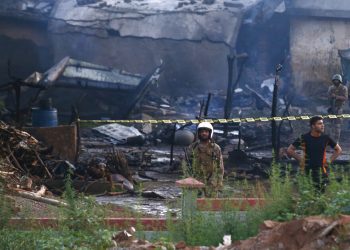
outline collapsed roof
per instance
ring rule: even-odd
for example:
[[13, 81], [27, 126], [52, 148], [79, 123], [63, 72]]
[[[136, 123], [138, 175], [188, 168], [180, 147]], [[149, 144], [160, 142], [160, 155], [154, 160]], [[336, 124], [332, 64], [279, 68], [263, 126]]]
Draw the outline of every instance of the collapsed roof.
[[2, 0], [0, 4], [0, 17], [15, 17], [25, 19], [44, 21], [50, 23], [50, 31], [57, 33], [72, 32], [77, 32], [106, 37], [113, 35], [124, 37], [130, 36], [135, 37], [145, 37], [155, 39], [167, 39], [200, 41], [204, 39], [213, 42], [221, 42], [234, 47], [242, 20], [251, 23], [268, 19], [283, 0], [162, 0], [46, 0]]
[[[133, 74], [116, 69], [73, 59], [69, 57], [66, 57], [44, 73], [35, 72], [22, 83], [23, 86], [27, 86], [41, 90], [51, 90], [51, 95], [54, 93], [59, 96], [61, 102], [63, 99], [64, 105], [75, 100], [71, 93], [57, 91], [54, 87], [68, 88], [72, 88], [89, 91], [94, 96], [94, 100], [101, 99], [106, 103], [113, 106], [113, 111], [116, 106], [120, 107], [116, 113], [116, 117], [123, 118], [127, 117], [133, 109], [144, 97], [152, 85], [157, 83], [161, 73], [162, 65], [157, 66], [150, 72], [146, 75]], [[88, 103], [81, 106], [90, 106], [85, 109], [91, 117], [97, 117], [93, 112], [99, 109], [93, 105], [92, 101], [88, 99]], [[97, 113], [100, 115], [104, 114], [100, 109]], [[101, 96], [101, 90], [105, 93]], [[65, 97], [62, 99], [62, 92]], [[73, 91], [77, 94], [78, 91]]]
[[111, 90], [133, 90], [154, 81], [158, 80], [160, 70], [160, 66], [155, 68], [151, 73], [146, 76], [142, 76], [137, 74], [133, 74], [119, 70], [99, 65], [73, 59], [69, 57], [66, 57], [46, 72], [42, 74], [37, 72], [34, 73], [24, 81], [28, 86], [45, 88], [54, 87], [83, 88], [89, 88]]

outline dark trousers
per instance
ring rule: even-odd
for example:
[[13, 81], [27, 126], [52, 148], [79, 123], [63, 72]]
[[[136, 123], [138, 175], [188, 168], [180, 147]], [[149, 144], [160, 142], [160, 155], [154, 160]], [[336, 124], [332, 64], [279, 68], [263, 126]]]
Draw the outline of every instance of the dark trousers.
[[322, 192], [324, 192], [327, 185], [329, 183], [328, 172], [324, 173], [320, 167], [315, 167], [311, 168], [306, 168], [305, 171], [308, 176], [311, 176], [311, 179], [316, 190]]

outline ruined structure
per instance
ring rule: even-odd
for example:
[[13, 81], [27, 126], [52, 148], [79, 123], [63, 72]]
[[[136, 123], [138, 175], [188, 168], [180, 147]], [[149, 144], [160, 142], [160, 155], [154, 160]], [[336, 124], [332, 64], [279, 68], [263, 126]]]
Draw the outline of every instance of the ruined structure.
[[107, 0], [99, 1], [93, 4], [79, 4], [74, 0], [57, 1], [49, 27], [50, 36], [53, 44], [53, 51], [56, 60], [68, 54], [76, 58], [119, 68], [132, 72], [146, 73], [162, 59], [164, 63], [164, 71], [160, 80], [160, 89], [172, 93], [179, 92], [179, 88], [200, 88], [204, 92], [209, 88], [225, 88], [227, 81], [227, 68], [226, 57], [235, 46], [242, 23], [246, 21], [253, 22], [262, 22], [270, 17], [280, 1], [265, 1], [255, 0], [225, 1], [221, 0], [211, 1], [149, 1], [129, 1]]
[[333, 74], [341, 72], [341, 65], [338, 50], [348, 49], [350, 46], [349, 33], [350, 35], [350, 5], [348, 0], [336, 0], [332, 1], [322, 0], [289, 0], [285, 2], [291, 18], [290, 25], [290, 42], [291, 64], [293, 71], [293, 81], [299, 92], [315, 95], [325, 92], [330, 83], [330, 79]]
[[[65, 0], [19, 0], [2, 2], [0, 7], [2, 20], [0, 34], [3, 45], [12, 44], [12, 39], [17, 43], [25, 41], [30, 43], [22, 54], [15, 56], [11, 47], [1, 59], [2, 77], [1, 81], [6, 81], [5, 74], [7, 58], [12, 58], [14, 68], [25, 68], [32, 65], [29, 69], [13, 72], [24, 78], [34, 71], [41, 71], [49, 65], [56, 63], [66, 56], [128, 71], [145, 74], [159, 64], [160, 60], [164, 60], [164, 71], [160, 84], [162, 90], [169, 90], [169, 86], [177, 86], [171, 89], [171, 93], [179, 87], [204, 89], [225, 87], [227, 83], [227, 68], [226, 57], [232, 49], [238, 47], [237, 42], [239, 35], [249, 36], [248, 32], [242, 33], [242, 25], [255, 25], [270, 19], [281, 0], [242, 0], [238, 1], [228, 0], [202, 1], [198, 0], [186, 1], [182, 0], [172, 1], [127, 1], [111, 0], [89, 1]], [[255, 36], [253, 40], [258, 41], [261, 39]], [[241, 39], [243, 44], [248, 40]], [[21, 53], [19, 48], [15, 53]]]
[[[0, 60], [0, 82], [5, 83], [11, 80], [7, 71], [7, 61], [11, 61], [11, 75], [25, 79], [33, 72], [43, 72], [67, 56], [78, 60], [139, 74], [146, 75], [163, 62], [158, 92], [178, 96], [195, 92], [205, 94], [212, 90], [226, 90], [228, 74], [227, 56], [235, 52], [239, 53], [248, 52], [248, 58], [245, 71], [241, 74], [242, 86], [247, 84], [253, 87], [257, 86], [273, 72], [276, 64], [282, 61], [288, 48], [288, 36], [284, 35], [289, 26], [287, 16], [283, 13], [284, 5], [282, 0], [178, 0], [174, 1], [160, 0], [127, 1], [115, 0], [18, 0], [16, 1], [5, 1], [0, 4], [0, 46], [4, 53]], [[68, 114], [67, 109], [76, 103], [84, 93], [73, 94], [71, 90], [55, 91], [52, 94], [54, 106]], [[57, 101], [63, 96], [73, 101]], [[93, 106], [107, 106], [104, 102]]]

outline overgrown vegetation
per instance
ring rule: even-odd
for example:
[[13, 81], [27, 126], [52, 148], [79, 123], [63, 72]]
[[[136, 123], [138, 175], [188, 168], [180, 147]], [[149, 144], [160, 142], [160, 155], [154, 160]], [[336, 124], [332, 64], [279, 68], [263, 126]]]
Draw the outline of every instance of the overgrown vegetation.
[[[48, 229], [20, 230], [9, 227], [5, 222], [0, 229], [0, 243], [1, 249], [106, 249], [112, 246], [112, 232], [106, 229], [104, 224], [105, 210], [96, 204], [92, 198], [79, 196], [73, 191], [70, 178], [68, 175], [64, 197], [69, 206], [60, 208], [60, 213], [58, 216], [58, 228]], [[1, 215], [6, 212], [1, 205]], [[2, 194], [1, 202], [5, 196]]]
[[[255, 187], [250, 187], [250, 194], [245, 197], [257, 197], [264, 198], [264, 204], [249, 208], [244, 212], [233, 209], [228, 206], [222, 213], [208, 212], [195, 212], [190, 218], [186, 218], [176, 225], [170, 223], [169, 238], [168, 240], [173, 241], [185, 240], [187, 244], [194, 245], [217, 245], [221, 242], [224, 235], [231, 235], [233, 240], [240, 240], [257, 235], [260, 224], [265, 220], [269, 220], [286, 221], [307, 216], [314, 215], [336, 216], [340, 214], [350, 214], [350, 187], [349, 174], [345, 172], [343, 168], [333, 168], [329, 175], [329, 182], [324, 192], [319, 191], [308, 176], [301, 173], [291, 178], [289, 167], [281, 166], [273, 162], [270, 174], [269, 185], [269, 189], [258, 183]], [[236, 183], [241, 189], [249, 186], [246, 181]]]
[[[329, 183], [324, 192], [318, 191], [309, 177], [302, 174], [291, 177], [289, 168], [274, 163], [271, 169], [268, 186], [257, 183], [254, 187], [245, 181], [235, 183], [242, 190], [247, 190], [240, 198], [255, 197], [264, 198], [264, 204], [251, 208], [247, 207], [244, 212], [231, 208], [228, 203], [222, 212], [187, 211], [182, 219], [174, 224], [169, 213], [168, 232], [155, 235], [154, 240], [165, 242], [176, 242], [183, 240], [189, 245], [217, 245], [221, 242], [224, 235], [231, 235], [233, 240], [241, 240], [256, 235], [261, 224], [265, 220], [287, 221], [296, 218], [312, 215], [336, 216], [340, 214], [350, 214], [350, 185], [349, 174], [345, 172], [343, 167], [333, 168], [329, 175]], [[105, 210], [98, 206], [93, 199], [78, 195], [73, 191], [70, 178], [67, 178], [64, 198], [68, 206], [60, 208], [59, 221], [58, 227], [53, 229], [17, 230], [8, 226], [7, 221], [13, 215], [3, 192], [3, 185], [0, 181], [0, 235], [0, 246], [4, 249], [107, 249], [112, 246], [112, 232], [107, 230], [103, 220], [106, 216]], [[140, 225], [137, 230], [143, 230]]]
[[0, 230], [5, 228], [8, 222], [8, 221], [12, 214], [11, 207], [9, 203], [9, 200], [5, 197], [4, 192], [5, 185], [3, 179], [0, 178]]

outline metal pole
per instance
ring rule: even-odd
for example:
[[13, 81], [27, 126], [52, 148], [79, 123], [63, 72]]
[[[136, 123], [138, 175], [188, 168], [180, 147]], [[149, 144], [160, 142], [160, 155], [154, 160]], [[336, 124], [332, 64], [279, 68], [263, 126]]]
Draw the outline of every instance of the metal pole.
[[174, 147], [175, 141], [176, 125], [175, 123], [173, 128], [171, 141], [170, 156], [170, 166], [172, 166], [173, 162]]
[[211, 98], [211, 95], [213, 94], [209, 93], [208, 94], [207, 101], [205, 107], [204, 113], [204, 117], [207, 117], [208, 115], [208, 111]]
[[16, 122], [18, 126], [20, 123], [20, 107], [21, 91], [21, 87], [18, 83], [15, 87], [16, 103]]
[[[227, 56], [228, 70], [228, 81], [226, 99], [224, 111], [224, 118], [226, 119], [230, 118], [232, 109], [232, 101], [233, 89], [232, 91], [233, 85], [233, 78], [237, 79], [236, 78], [236, 70], [237, 72], [236, 65], [236, 52], [237, 51], [233, 50], [230, 55]], [[227, 136], [228, 132], [228, 128], [227, 124], [225, 124], [224, 131], [224, 136]]]
[[[275, 75], [275, 79], [273, 92], [272, 107], [271, 113], [271, 117], [275, 117], [277, 113], [278, 90], [279, 84], [279, 73], [282, 69], [282, 65], [280, 64], [279, 63], [276, 67]], [[277, 121], [273, 120], [271, 122], [271, 133], [272, 131], [271, 138], [272, 142], [273, 152], [275, 159], [278, 159], [279, 154], [278, 150], [277, 137], [277, 127], [276, 122]]]

